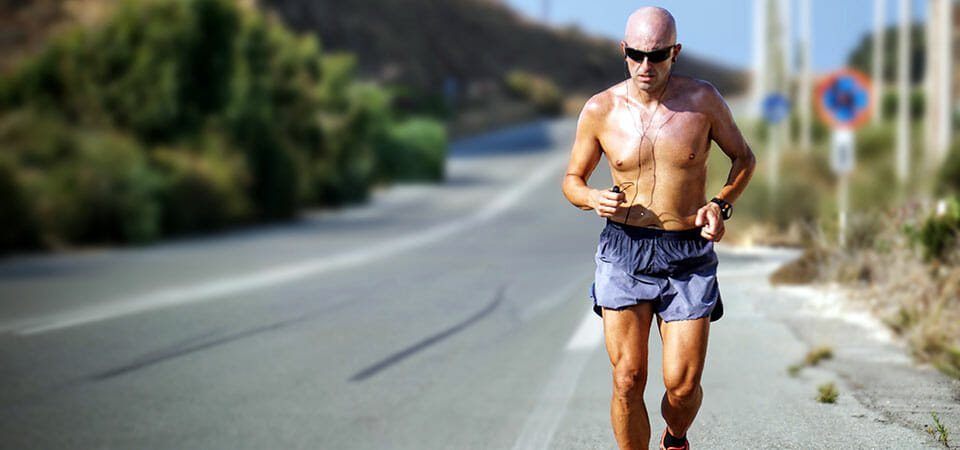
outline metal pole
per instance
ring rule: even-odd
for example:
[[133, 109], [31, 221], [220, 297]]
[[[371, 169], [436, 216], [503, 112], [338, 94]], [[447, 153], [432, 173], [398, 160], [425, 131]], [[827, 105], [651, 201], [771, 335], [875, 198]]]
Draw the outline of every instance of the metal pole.
[[953, 102], [951, 83], [952, 69], [952, 40], [953, 40], [951, 23], [953, 19], [954, 2], [950, 0], [940, 0], [941, 6], [941, 14], [937, 17], [929, 19], [931, 22], [936, 21], [940, 32], [939, 40], [940, 44], [939, 53], [940, 64], [938, 94], [940, 101], [937, 113], [941, 125], [937, 138], [936, 147], [938, 151], [936, 155], [936, 162], [940, 163], [945, 159], [950, 145], [952, 130], [952, 124], [951, 109]]
[[899, 0], [900, 16], [898, 43], [898, 95], [897, 146], [896, 158], [898, 179], [902, 182], [907, 180], [909, 172], [910, 132], [909, 126], [910, 116], [909, 105], [910, 107], [909, 78], [910, 73], [909, 60], [910, 38], [910, 0]]
[[923, 128], [923, 164], [926, 169], [932, 168], [935, 160], [940, 123], [940, 118], [938, 114], [940, 98], [937, 91], [939, 87], [940, 66], [942, 62], [939, 58], [939, 49], [942, 43], [939, 41], [940, 33], [938, 32], [939, 24], [938, 18], [943, 12], [941, 8], [942, 2], [935, 0], [927, 0], [928, 16], [925, 32], [926, 32], [925, 54], [926, 58], [924, 80], [923, 86], [925, 97]]
[[754, 60], [751, 101], [751, 111], [754, 117], [760, 117], [762, 110], [762, 101], [767, 89], [766, 65], [767, 57], [767, 29], [766, 25], [767, 15], [767, 0], [754, 0]]
[[812, 92], [811, 63], [810, 59], [812, 42], [811, 23], [811, 7], [810, 0], [801, 0], [800, 5], [801, 10], [800, 21], [801, 56], [802, 62], [799, 87], [798, 103], [800, 114], [800, 136], [802, 150], [806, 153], [810, 152], [811, 142], [811, 98]]
[[782, 82], [785, 91], [789, 90], [788, 86], [793, 75], [794, 70], [794, 61], [792, 23], [791, 19], [792, 15], [792, 0], [780, 0], [778, 6], [778, 17], [780, 24], [780, 38], [778, 42], [782, 49], [782, 54], [784, 69], [784, 74]]
[[846, 172], [839, 176], [838, 193], [838, 209], [839, 213], [838, 230], [838, 242], [840, 248], [845, 248], [846, 244], [847, 215], [848, 207], [848, 191], [849, 193], [848, 180], [849, 176]]
[[881, 118], [881, 108], [885, 84], [884, 69], [885, 14], [886, 0], [874, 0], [874, 16], [873, 47], [872, 51], [873, 55], [873, 95], [874, 101], [871, 112], [872, 116], [872, 122], [875, 124], [879, 123]]
[[777, 193], [780, 145], [781, 124], [768, 124], [767, 148], [770, 161], [770, 168], [768, 176], [768, 183], [770, 198], [770, 204], [774, 206]]

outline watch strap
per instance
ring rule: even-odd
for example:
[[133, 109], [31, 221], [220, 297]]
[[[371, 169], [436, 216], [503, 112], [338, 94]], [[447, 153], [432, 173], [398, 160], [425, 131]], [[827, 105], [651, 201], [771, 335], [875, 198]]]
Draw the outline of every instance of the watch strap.
[[730, 219], [732, 215], [732, 205], [725, 201], [718, 198], [714, 198], [710, 201], [719, 205], [721, 209], [721, 213], [724, 220]]

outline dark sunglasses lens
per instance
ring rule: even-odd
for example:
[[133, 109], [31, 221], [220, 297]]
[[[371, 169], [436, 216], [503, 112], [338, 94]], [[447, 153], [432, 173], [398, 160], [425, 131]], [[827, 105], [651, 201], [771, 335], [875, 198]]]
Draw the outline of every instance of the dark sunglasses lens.
[[647, 53], [648, 59], [649, 57], [650, 62], [655, 63], [661, 62], [669, 58], [672, 48], [663, 49]]
[[651, 63], [659, 63], [669, 58], [672, 50], [672, 47], [651, 52], [644, 52], [628, 47], [625, 49], [628, 57], [639, 63], [643, 62], [644, 57], [647, 57]]
[[645, 55], [644, 53], [635, 49], [627, 47], [626, 49], [626, 53], [629, 58], [641, 64]]

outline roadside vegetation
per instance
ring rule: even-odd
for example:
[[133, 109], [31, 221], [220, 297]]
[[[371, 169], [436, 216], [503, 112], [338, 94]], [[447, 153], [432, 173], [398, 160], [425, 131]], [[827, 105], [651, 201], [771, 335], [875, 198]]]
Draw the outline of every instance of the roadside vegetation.
[[46, 47], [0, 77], [0, 247], [0, 251], [59, 248], [100, 243], [144, 243], [166, 236], [215, 230], [249, 223], [290, 219], [305, 207], [332, 206], [365, 200], [373, 186], [397, 180], [442, 180], [447, 141], [445, 127], [435, 120], [407, 115], [395, 108], [390, 91], [356, 79], [354, 56], [325, 52], [315, 35], [296, 35], [277, 21], [228, 0], [153, 0], [145, 2], [124, 1], [99, 26], [71, 29], [51, 39]]
[[832, 382], [822, 384], [817, 387], [818, 392], [816, 398], [817, 402], [831, 404], [835, 403], [839, 393], [835, 386], [836, 385]]
[[931, 415], [934, 425], [926, 427], [926, 431], [935, 439], [948, 448], [950, 448], [949, 441], [949, 434], [946, 428], [940, 421], [937, 413], [932, 411]]
[[808, 352], [803, 361], [790, 365], [787, 370], [789, 375], [793, 377], [799, 376], [802, 369], [806, 367], [812, 367], [818, 365], [821, 361], [833, 358], [833, 351], [831, 347], [826, 345], [822, 345]]
[[[738, 202], [734, 220], [743, 220], [733, 227], [740, 230], [731, 236], [736, 242], [786, 245], [803, 248], [802, 256], [773, 273], [770, 281], [776, 284], [828, 284], [849, 290], [849, 298], [871, 311], [907, 343], [917, 361], [930, 364], [946, 374], [960, 379], [960, 132], [960, 112], [954, 113], [954, 138], [945, 160], [933, 162], [926, 147], [923, 120], [925, 101], [923, 88], [924, 31], [915, 27], [911, 63], [914, 87], [909, 99], [911, 117], [910, 168], [906, 181], [899, 181], [895, 159], [895, 117], [898, 104], [896, 93], [889, 89], [880, 99], [880, 121], [868, 123], [856, 131], [855, 169], [849, 176], [849, 204], [845, 246], [839, 246], [838, 178], [830, 169], [829, 131], [815, 120], [810, 150], [798, 149], [799, 117], [795, 112], [790, 119], [790, 144], [782, 150], [776, 189], [770, 186], [770, 168], [766, 145], [767, 125], [758, 123], [743, 130], [759, 159], [758, 169], [748, 190]], [[867, 35], [850, 57], [849, 65], [870, 70], [871, 35]], [[893, 79], [894, 39], [886, 42], [886, 79]], [[711, 179], [719, 186], [727, 175], [711, 167]]]
[[[856, 164], [849, 178], [849, 205], [845, 248], [838, 245], [838, 178], [830, 168], [829, 130], [815, 120], [810, 149], [798, 148], [799, 120], [796, 113], [790, 119], [790, 138], [781, 150], [778, 174], [772, 178], [767, 143], [768, 126], [763, 123], [741, 123], [741, 129], [759, 161], [750, 186], [738, 201], [725, 240], [734, 244], [788, 246], [804, 249], [800, 257], [773, 273], [770, 281], [776, 284], [830, 284], [850, 289], [851, 296], [882, 320], [909, 345], [916, 360], [933, 365], [947, 375], [960, 379], [960, 137], [956, 134], [945, 160], [934, 165], [927, 162], [922, 118], [924, 97], [918, 89], [911, 99], [914, 120], [911, 133], [910, 172], [905, 182], [898, 182], [895, 160], [895, 94], [885, 95], [880, 123], [869, 123], [856, 131]], [[717, 192], [726, 180], [730, 164], [723, 153], [714, 145], [709, 166], [708, 192]], [[960, 130], [960, 113], [955, 120], [955, 129]]]
[[[916, 359], [931, 364], [946, 374], [960, 379], [960, 196], [960, 137], [954, 141], [946, 160], [936, 169], [927, 168], [923, 159], [922, 135], [919, 120], [913, 133], [912, 170], [908, 183], [897, 183], [894, 162], [894, 125], [887, 118], [880, 125], [866, 127], [857, 132], [857, 166], [850, 179], [850, 209], [845, 248], [839, 248], [836, 189], [836, 178], [830, 173], [826, 139], [820, 139], [809, 154], [795, 148], [788, 148], [782, 156], [784, 170], [776, 193], [771, 195], [762, 161], [747, 193], [737, 206], [749, 232], [734, 238], [741, 241], [799, 246], [805, 251], [797, 260], [780, 268], [770, 277], [773, 283], [788, 284], [831, 283], [849, 288], [853, 297], [871, 310], [909, 344]], [[759, 160], [764, 161], [762, 148]]]

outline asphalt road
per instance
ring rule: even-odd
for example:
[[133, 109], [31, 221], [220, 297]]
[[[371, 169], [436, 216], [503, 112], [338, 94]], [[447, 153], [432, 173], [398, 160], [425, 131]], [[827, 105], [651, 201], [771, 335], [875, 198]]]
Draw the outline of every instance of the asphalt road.
[[[62, 255], [20, 256], [0, 260], [0, 448], [303, 449], [615, 449], [609, 426], [610, 367], [602, 344], [601, 320], [591, 314], [587, 290], [593, 276], [593, 251], [603, 220], [569, 206], [558, 190], [574, 128], [571, 119], [534, 124], [457, 143], [448, 166], [448, 181], [441, 186], [409, 185], [378, 192], [370, 204], [343, 210], [314, 212], [293, 223], [127, 249], [90, 249]], [[818, 293], [770, 288], [765, 275], [794, 255], [793, 251], [720, 247], [720, 277], [727, 315], [713, 326], [704, 383], [705, 402], [690, 434], [694, 448], [939, 448], [920, 426], [931, 411], [938, 411], [959, 434], [957, 385], [928, 369], [914, 367], [899, 346], [876, 335], [878, 330], [853, 322]], [[647, 400], [656, 436], [664, 426], [656, 413], [661, 391], [658, 337], [653, 333]], [[836, 358], [791, 378], [785, 369], [821, 342], [834, 346]], [[836, 381], [840, 394], [835, 405], [815, 402], [817, 384]], [[610, 175], [599, 172], [592, 184], [608, 186]]]

